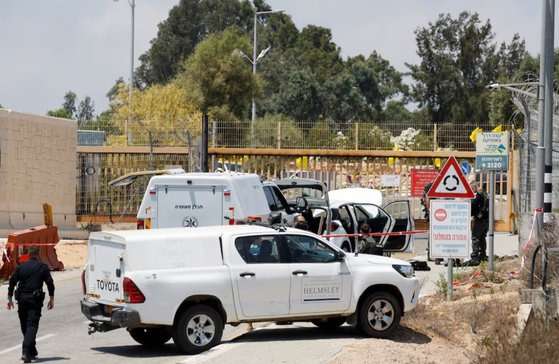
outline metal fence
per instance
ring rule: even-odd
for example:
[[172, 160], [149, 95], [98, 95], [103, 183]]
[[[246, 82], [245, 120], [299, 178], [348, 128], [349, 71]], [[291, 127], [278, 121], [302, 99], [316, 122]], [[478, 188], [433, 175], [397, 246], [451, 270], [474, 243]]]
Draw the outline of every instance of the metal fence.
[[[514, 142], [517, 146], [519, 156], [518, 161], [518, 178], [519, 182], [517, 191], [518, 211], [523, 212], [532, 212], [535, 200], [536, 180], [536, 150], [538, 143], [538, 123], [539, 115], [538, 110], [537, 87], [537, 82], [528, 82], [523, 84], [517, 84], [507, 88], [512, 94], [512, 100], [518, 109], [524, 116], [524, 127], [521, 134], [515, 134]], [[554, 99], [553, 117], [552, 176], [552, 200], [553, 212], [559, 212], [559, 173], [559, 117], [558, 86], [556, 85]]]
[[[404, 150], [425, 151], [448, 150], [475, 151], [475, 143], [470, 140], [470, 134], [478, 126], [487, 132], [494, 128], [487, 123], [481, 124], [472, 123], [466, 124], [436, 124], [420, 122], [368, 122], [334, 123], [321, 121], [307, 122], [282, 121], [266, 119], [258, 119], [253, 123], [246, 121], [210, 121], [209, 138], [210, 147], [232, 148], [285, 149], [322, 149], [345, 150]], [[121, 128], [110, 126], [100, 127], [86, 124], [81, 126], [78, 132], [79, 145], [84, 146], [92, 145], [117, 146], [151, 146], [156, 147], [185, 146], [196, 141], [196, 136], [190, 136], [187, 130], [182, 130], [165, 128], [165, 122], [155, 123], [147, 123], [153, 127], [149, 130], [138, 127], [131, 128], [126, 138]]]
[[[256, 173], [266, 179], [272, 180], [294, 176], [316, 179], [325, 182], [329, 189], [335, 189], [349, 187], [361, 187], [379, 189], [383, 195], [383, 204], [402, 199], [410, 201], [412, 216], [416, 219], [423, 219], [423, 212], [419, 197], [413, 190], [412, 171], [419, 169], [433, 169], [440, 168], [445, 159], [446, 154], [435, 152], [372, 151], [368, 152], [325, 150], [318, 155], [305, 152], [317, 153], [310, 150], [283, 150], [259, 154], [257, 150], [250, 154], [244, 154], [250, 149], [245, 149], [237, 154], [213, 154], [213, 169], [219, 168], [234, 171]], [[110, 217], [114, 223], [133, 221], [137, 212], [150, 176], [140, 178], [128, 186], [114, 187], [109, 185], [109, 181], [130, 172], [147, 170], [150, 162], [149, 153], [137, 151], [133, 152], [125, 152], [135, 148], [112, 148], [100, 147], [96, 148], [78, 147], [78, 158], [77, 215], [82, 223], [92, 221], [106, 221]], [[156, 169], [163, 169], [173, 167], [188, 170], [188, 156], [184, 153], [158, 152], [153, 157], [152, 165]], [[507, 188], [506, 173], [501, 173], [497, 183], [497, 192], [496, 219], [504, 221], [508, 219], [510, 208], [507, 198]], [[459, 152], [458, 161], [474, 164], [475, 152]], [[384, 180], [386, 176], [398, 176], [398, 185], [393, 187], [387, 186]], [[481, 174], [482, 183], [487, 182]]]

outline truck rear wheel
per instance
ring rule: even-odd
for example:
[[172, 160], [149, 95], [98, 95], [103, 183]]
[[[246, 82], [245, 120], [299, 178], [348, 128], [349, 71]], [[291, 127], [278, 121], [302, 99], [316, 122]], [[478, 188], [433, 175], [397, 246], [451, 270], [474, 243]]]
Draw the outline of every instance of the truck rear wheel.
[[176, 345], [184, 352], [188, 354], [196, 354], [205, 351], [218, 344], [221, 340], [223, 329], [223, 322], [221, 317], [216, 310], [209, 306], [200, 304], [190, 307], [183, 312], [173, 329], [173, 339]]
[[333, 330], [338, 328], [343, 325], [346, 321], [346, 317], [332, 317], [334, 318], [329, 318], [321, 320], [313, 320], [312, 323], [316, 326], [324, 330]]
[[368, 336], [380, 338], [385, 338], [390, 336], [394, 330], [399, 324], [401, 316], [401, 309], [398, 300], [390, 293], [381, 291], [370, 294], [362, 303], [359, 309], [359, 315], [358, 324], [360, 329]]
[[162, 327], [158, 328], [135, 328], [128, 330], [132, 338], [137, 342], [145, 346], [150, 347], [155, 347], [160, 346], [166, 343], [172, 336], [166, 328]]

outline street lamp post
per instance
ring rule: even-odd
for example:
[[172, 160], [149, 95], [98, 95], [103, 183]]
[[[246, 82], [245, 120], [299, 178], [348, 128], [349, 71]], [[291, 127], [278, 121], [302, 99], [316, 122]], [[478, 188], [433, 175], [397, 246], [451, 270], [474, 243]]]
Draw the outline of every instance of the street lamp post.
[[[281, 13], [285, 11], [284, 9], [273, 10], [269, 11], [262, 11], [258, 12], [255, 8], [254, 14], [253, 49], [253, 55], [252, 60], [245, 56], [252, 63], [253, 69], [253, 75], [257, 74], [256, 73], [256, 66], [259, 60], [264, 57], [267, 52], [270, 48], [270, 47], [262, 51], [258, 57], [256, 56], [257, 50], [257, 19], [259, 15], [269, 14], [276, 13]], [[256, 115], [256, 109], [255, 100], [253, 96], [252, 101], [252, 123], [254, 123]]]
[[[127, 0], [131, 8], [131, 37], [130, 60], [130, 68], [129, 91], [129, 114], [128, 118], [125, 122], [125, 147], [128, 143], [128, 125], [130, 121], [131, 117], [132, 96], [133, 90], [134, 65], [134, 30], [135, 8], [135, 0]], [[114, 2], [118, 2], [120, 0], [113, 0]]]

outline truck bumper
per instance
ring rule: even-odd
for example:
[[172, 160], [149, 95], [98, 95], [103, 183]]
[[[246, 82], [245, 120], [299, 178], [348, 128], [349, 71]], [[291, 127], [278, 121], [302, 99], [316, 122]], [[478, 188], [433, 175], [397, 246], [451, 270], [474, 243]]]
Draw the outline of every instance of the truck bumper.
[[83, 300], [81, 302], [81, 311], [89, 320], [116, 327], [127, 327], [136, 326], [141, 323], [139, 313], [133, 310], [126, 308], [115, 309], [110, 316], [103, 315], [102, 305], [97, 303]]

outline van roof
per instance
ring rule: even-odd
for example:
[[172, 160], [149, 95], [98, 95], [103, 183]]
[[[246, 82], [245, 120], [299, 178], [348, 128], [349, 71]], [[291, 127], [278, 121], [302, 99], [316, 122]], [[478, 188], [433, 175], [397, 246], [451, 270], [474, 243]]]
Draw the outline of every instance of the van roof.
[[151, 239], [163, 237], [167, 239], [177, 237], [183, 237], [186, 235], [221, 236], [225, 234], [231, 235], [249, 233], [273, 233], [277, 231], [268, 227], [256, 225], [224, 225], [222, 226], [209, 226], [194, 228], [165, 228], [155, 229], [133, 230], [126, 230], [108, 231], [94, 232], [90, 234], [90, 239], [101, 240], [105, 241], [108, 240], [123, 244], [130, 240], [138, 240]]
[[210, 183], [214, 183], [215, 181], [226, 180], [231, 180], [256, 179], [260, 180], [259, 176], [255, 174], [245, 173], [230, 172], [222, 173], [197, 173], [194, 172], [190, 173], [182, 173], [170, 175], [161, 175], [155, 176], [151, 178], [149, 183], [150, 185], [157, 184], [164, 184], [168, 183], [172, 184], [187, 179], [196, 179], [196, 182], [201, 183], [209, 182]]

